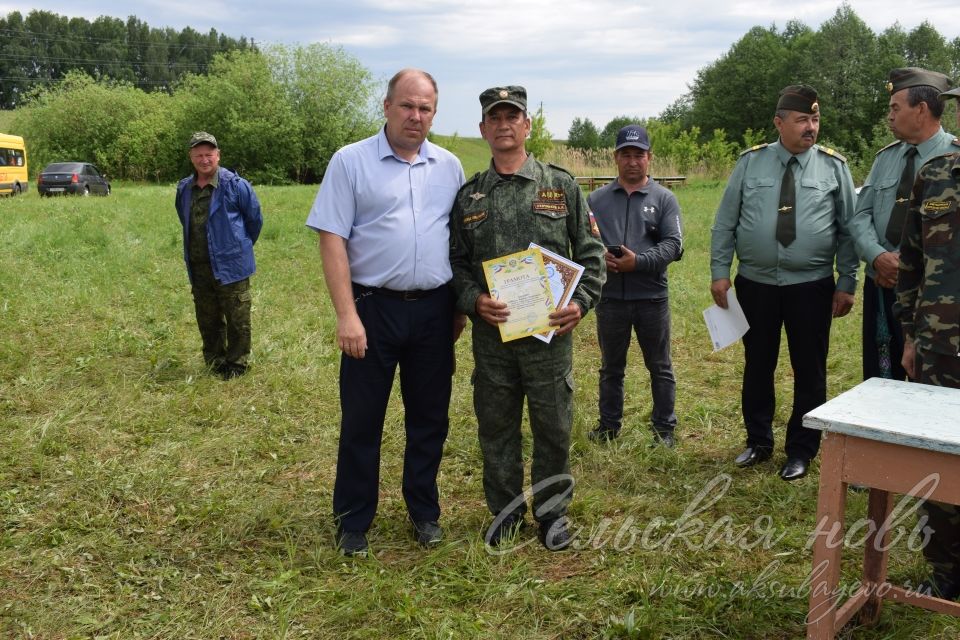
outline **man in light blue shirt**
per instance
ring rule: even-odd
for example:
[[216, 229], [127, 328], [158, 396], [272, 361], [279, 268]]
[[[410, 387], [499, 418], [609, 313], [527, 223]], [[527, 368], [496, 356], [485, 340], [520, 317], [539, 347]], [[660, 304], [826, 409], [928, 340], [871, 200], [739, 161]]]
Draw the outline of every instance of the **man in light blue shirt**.
[[448, 411], [454, 360], [453, 345], [465, 323], [465, 316], [455, 316], [449, 284], [452, 274], [449, 262], [449, 213], [464, 176], [458, 158], [426, 140], [437, 106], [437, 85], [430, 75], [420, 70], [404, 69], [391, 78], [384, 104], [386, 124], [378, 134], [340, 149], [332, 158], [306, 223], [319, 233], [324, 275], [337, 316], [337, 341], [342, 352], [340, 374], [341, 430], [333, 502], [337, 545], [345, 555], [365, 555], [368, 545], [366, 534], [375, 515], [379, 490], [380, 448], [384, 419], [395, 372], [398, 365], [405, 412], [406, 445], [402, 488], [415, 537], [423, 547], [440, 542], [437, 472], [448, 427]]
[[921, 167], [933, 158], [960, 149], [955, 137], [942, 129], [941, 121], [944, 105], [938, 95], [952, 86], [950, 79], [942, 73], [910, 67], [891, 70], [887, 86], [889, 101], [888, 126], [898, 140], [879, 151], [859, 195], [851, 229], [860, 258], [867, 264], [863, 290], [862, 357], [864, 379], [880, 377], [904, 380], [907, 376], [901, 364], [905, 340], [899, 324], [893, 317], [894, 289], [897, 280], [900, 241], [912, 187]]

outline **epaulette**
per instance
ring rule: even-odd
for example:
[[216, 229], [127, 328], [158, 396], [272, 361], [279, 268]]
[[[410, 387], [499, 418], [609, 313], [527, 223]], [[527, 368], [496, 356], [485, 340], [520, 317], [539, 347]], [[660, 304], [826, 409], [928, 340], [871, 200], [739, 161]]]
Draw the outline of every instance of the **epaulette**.
[[895, 140], [878, 151], [875, 155], [878, 155], [884, 151], [885, 151], [902, 143], [903, 142], [899, 140]]
[[551, 163], [547, 163], [550, 167], [555, 169], [570, 176], [572, 179], [574, 176], [567, 169]]
[[461, 193], [462, 192], [467, 189], [468, 186], [477, 181], [483, 172], [478, 171], [474, 175], [464, 182], [460, 189]]
[[744, 150], [740, 155], [741, 156], [745, 155], [752, 152], [765, 148], [770, 145], [767, 143], [763, 143], [761, 144], [755, 145], [751, 147]]
[[818, 150], [832, 157], [836, 158], [842, 162], [846, 164], [847, 160], [843, 155], [831, 148], [826, 148], [817, 146]]
[[960, 138], [954, 138], [951, 142], [951, 144], [955, 146], [960, 147]]

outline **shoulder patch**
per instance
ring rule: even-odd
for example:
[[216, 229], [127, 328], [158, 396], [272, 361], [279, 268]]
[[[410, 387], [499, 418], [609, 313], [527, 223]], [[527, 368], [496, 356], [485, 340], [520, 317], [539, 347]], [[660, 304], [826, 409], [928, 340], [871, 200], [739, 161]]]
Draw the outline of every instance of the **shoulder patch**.
[[551, 163], [547, 163], [549, 167], [550, 167], [559, 171], [573, 178], [574, 176], [566, 169], [557, 165]]
[[755, 145], [751, 147], [744, 150], [740, 155], [741, 156], [745, 155], [749, 153], [754, 152], [767, 147], [770, 143], [763, 143], [761, 144]]
[[885, 146], [876, 153], [875, 155], [879, 155], [881, 153], [902, 143], [903, 142], [899, 140], [895, 140], [895, 141]]
[[843, 155], [831, 148], [826, 148], [817, 146], [818, 150], [821, 152], [838, 159], [845, 164], [848, 160]]

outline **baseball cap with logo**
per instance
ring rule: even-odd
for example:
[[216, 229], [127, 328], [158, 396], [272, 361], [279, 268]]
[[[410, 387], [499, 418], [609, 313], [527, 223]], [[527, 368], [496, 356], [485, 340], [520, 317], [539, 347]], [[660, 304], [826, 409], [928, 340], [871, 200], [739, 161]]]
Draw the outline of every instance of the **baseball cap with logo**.
[[650, 143], [647, 130], [643, 127], [635, 124], [631, 124], [621, 128], [617, 135], [616, 142], [615, 151], [628, 146], [632, 146], [637, 147], [643, 150], [650, 150]]

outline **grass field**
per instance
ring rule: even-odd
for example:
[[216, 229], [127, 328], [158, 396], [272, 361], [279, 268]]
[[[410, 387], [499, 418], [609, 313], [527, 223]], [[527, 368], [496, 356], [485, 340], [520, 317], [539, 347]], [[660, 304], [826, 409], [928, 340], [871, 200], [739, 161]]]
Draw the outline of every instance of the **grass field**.
[[[680, 440], [676, 451], [649, 448], [649, 386], [637, 352], [631, 351], [624, 436], [611, 446], [595, 446], [585, 437], [596, 421], [598, 351], [592, 314], [576, 329], [576, 403], [572, 466], [577, 482], [571, 516], [581, 528], [577, 551], [552, 555], [533, 543], [502, 556], [487, 553], [479, 534], [491, 521], [483, 502], [470, 384], [469, 339], [460, 339], [448, 440], [439, 478], [446, 542], [428, 553], [417, 548], [409, 534], [399, 483], [403, 439], [399, 397], [394, 396], [385, 431], [379, 513], [371, 531], [372, 558], [347, 561], [332, 550], [331, 496], [338, 429], [336, 330], [313, 236], [303, 225], [316, 187], [260, 187], [266, 222], [257, 250], [258, 272], [253, 281], [254, 357], [249, 375], [227, 383], [204, 373], [173, 205], [174, 188], [118, 184], [108, 199], [41, 199], [34, 194], [1, 201], [0, 262], [0, 639], [506, 638], [773, 639], [803, 637], [818, 473], [791, 485], [776, 478], [789, 403], [790, 371], [781, 357], [776, 457], [758, 468], [736, 471], [730, 462], [744, 441], [739, 412], [741, 348], [712, 353], [700, 313], [709, 304], [708, 231], [723, 185], [696, 181], [677, 192], [684, 210], [687, 251], [670, 272]], [[857, 639], [958, 638], [958, 622], [910, 608], [886, 605], [879, 626], [842, 634]], [[831, 396], [856, 384], [859, 371], [859, 310], [834, 324], [828, 381]], [[901, 542], [890, 555], [892, 577], [916, 582], [926, 574], [923, 562]], [[846, 551], [842, 585], [854, 584], [862, 548]], [[859, 518], [866, 498], [855, 493], [848, 509]]]

